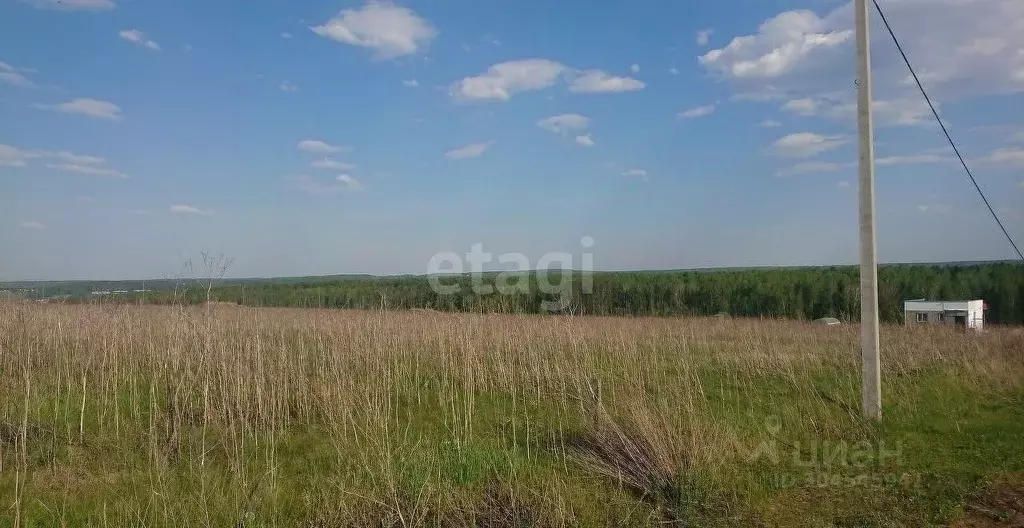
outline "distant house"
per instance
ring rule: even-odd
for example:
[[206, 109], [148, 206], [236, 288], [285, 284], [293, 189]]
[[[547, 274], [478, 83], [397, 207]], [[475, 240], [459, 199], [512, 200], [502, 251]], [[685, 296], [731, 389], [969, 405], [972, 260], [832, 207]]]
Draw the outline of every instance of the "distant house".
[[947, 301], [930, 301], [921, 299], [905, 301], [905, 325], [926, 324], [940, 324], [955, 325], [970, 329], [983, 330], [985, 304], [983, 300]]

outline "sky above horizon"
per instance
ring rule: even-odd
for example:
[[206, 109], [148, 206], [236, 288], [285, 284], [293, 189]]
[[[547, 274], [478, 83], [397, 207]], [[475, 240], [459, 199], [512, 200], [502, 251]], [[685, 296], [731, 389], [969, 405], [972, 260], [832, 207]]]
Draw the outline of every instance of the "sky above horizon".
[[[494, 255], [518, 251], [535, 264], [546, 252], [592, 253], [596, 270], [844, 264], [858, 259], [854, 40], [851, 3], [830, 0], [697, 2], [386, 1], [148, 2], [128, 0], [4, 0], [0, 10], [0, 280], [157, 278], [173, 276], [203, 251], [231, 258], [231, 277], [425, 273], [432, 255], [442, 252], [468, 253], [477, 242]], [[1018, 245], [1024, 240], [1024, 3], [1019, 0], [882, 0], [888, 17], [982, 187]], [[878, 255], [882, 262], [969, 261], [1016, 258], [959, 166], [875, 14], [872, 26], [876, 154]]]

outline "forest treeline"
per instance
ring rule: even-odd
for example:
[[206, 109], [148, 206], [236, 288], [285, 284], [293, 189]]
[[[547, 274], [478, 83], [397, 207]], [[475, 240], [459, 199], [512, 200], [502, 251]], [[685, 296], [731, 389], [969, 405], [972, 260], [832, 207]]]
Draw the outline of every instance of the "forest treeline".
[[[219, 301], [252, 306], [273, 306], [369, 309], [430, 309], [448, 311], [515, 313], [548, 313], [552, 311], [594, 315], [672, 316], [729, 314], [734, 316], [812, 319], [829, 316], [853, 322], [859, 318], [859, 272], [856, 266], [754, 269], [719, 271], [598, 272], [589, 275], [573, 272], [565, 290], [553, 291], [549, 284], [559, 284], [560, 271], [539, 282], [536, 272], [522, 273], [511, 278], [494, 273], [433, 278], [456, 293], [438, 293], [427, 276], [345, 278], [330, 282], [321, 281], [250, 284], [214, 284], [209, 288], [194, 283], [190, 288], [148, 293], [145, 301], [158, 303]], [[1009, 263], [987, 263], [966, 265], [884, 265], [879, 268], [880, 316], [885, 323], [901, 323], [903, 302], [909, 299], [955, 300], [982, 299], [987, 303], [986, 320], [991, 323], [1024, 324], [1024, 265]], [[473, 283], [504, 286], [494, 293], [474, 293]]]

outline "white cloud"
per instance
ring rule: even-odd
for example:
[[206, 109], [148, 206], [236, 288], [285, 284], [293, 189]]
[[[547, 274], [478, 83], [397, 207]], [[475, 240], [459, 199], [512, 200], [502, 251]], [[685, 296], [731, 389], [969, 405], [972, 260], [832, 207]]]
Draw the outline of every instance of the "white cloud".
[[361, 190], [362, 186], [361, 182], [355, 178], [347, 174], [341, 174], [336, 177], [336, 180], [340, 182], [350, 189], [355, 190]]
[[843, 167], [841, 164], [832, 162], [802, 162], [786, 169], [781, 169], [775, 173], [775, 177], [782, 177], [813, 173], [830, 172], [835, 171]]
[[27, 165], [27, 160], [31, 158], [38, 157], [35, 153], [25, 151], [9, 145], [0, 144], [0, 166], [15, 167], [23, 167]]
[[403, 79], [402, 84], [407, 87], [417, 87], [421, 84], [414, 78], [409, 80], [404, 80]]
[[69, 11], [100, 11], [113, 9], [117, 6], [113, 0], [28, 0], [30, 4], [38, 8]]
[[669, 73], [673, 75], [677, 75], [679, 74], [679, 70], [677, 68], [673, 67], [669, 69]]
[[953, 161], [951, 157], [934, 154], [921, 154], [919, 155], [909, 155], [881, 157], [875, 159], [875, 164], [881, 166], [908, 164], [919, 164], [942, 163]]
[[214, 211], [200, 209], [194, 206], [183, 204], [179, 204], [175, 205], [171, 205], [169, 209], [172, 213], [184, 214], [205, 215], [207, 216], [215, 214]]
[[69, 151], [49, 152], [44, 151], [43, 154], [57, 158], [70, 163], [81, 164], [100, 164], [105, 163], [105, 159], [101, 157], [85, 155], [79, 155]]
[[[926, 102], [917, 95], [891, 100], [881, 100], [877, 99], [872, 102], [872, 107], [875, 124], [879, 126], [896, 125], [907, 126], [918, 125], [933, 122], [934, 118]], [[847, 102], [829, 107], [821, 110], [823, 116], [852, 123], [856, 121], [856, 102]]]
[[781, 123], [777, 121], [768, 119], [769, 120], [764, 120], [758, 123], [757, 127], [768, 128], [780, 127]]
[[486, 142], [482, 142], [470, 144], [465, 146], [453, 149], [445, 153], [445, 156], [449, 159], [456, 160], [477, 157], [481, 155], [494, 144], [494, 141], [488, 141]]
[[708, 45], [710, 37], [714, 32], [714, 28], [708, 28], [697, 31], [696, 36], [696, 41], [699, 46], [704, 46]]
[[416, 53], [424, 49], [439, 33], [429, 20], [424, 19], [408, 8], [397, 6], [387, 1], [370, 0], [362, 8], [342, 10], [340, 14], [329, 20], [323, 25], [310, 28], [314, 33], [336, 41], [373, 50], [373, 58], [378, 60], [391, 59]]
[[40, 230], [45, 229], [45, 225], [37, 221], [31, 220], [26, 220], [28, 221], [23, 221], [19, 223], [20, 227], [28, 229], [33, 229]]
[[319, 169], [332, 170], [351, 170], [356, 168], [356, 165], [349, 163], [340, 161], [330, 158], [324, 158], [324, 159], [311, 162], [311, 167]]
[[635, 74], [640, 72], [640, 68], [639, 64], [633, 63], [630, 67], [631, 72]]
[[287, 80], [283, 80], [279, 85], [279, 90], [286, 92], [294, 92], [298, 90], [298, 86]]
[[561, 114], [539, 120], [536, 124], [541, 128], [559, 134], [565, 134], [571, 131], [582, 130], [586, 130], [589, 125], [590, 120], [588, 117], [578, 114]]
[[293, 38], [293, 35], [290, 33], [286, 32], [282, 32], [281, 34], [280, 32], [280, 37], [285, 39], [289, 39]]
[[848, 142], [843, 136], [825, 136], [808, 132], [799, 132], [782, 137], [773, 144], [773, 150], [776, 155], [787, 157], [810, 157], [839, 147]]
[[88, 203], [90, 203], [95, 202], [94, 198], [93, 198], [89, 196], [78, 196], [76, 199], [81, 202]]
[[677, 114], [677, 118], [690, 119], [711, 115], [715, 111], [716, 107], [714, 104], [693, 107]]
[[302, 151], [313, 153], [335, 153], [348, 150], [347, 147], [331, 145], [320, 140], [307, 139], [301, 141], [297, 144], [297, 148]]
[[783, 12], [761, 24], [758, 34], [734, 38], [726, 47], [712, 50], [699, 57], [699, 62], [710, 70], [726, 78], [743, 79], [768, 79], [778, 77], [795, 70], [798, 66], [815, 58], [823, 52], [840, 46], [853, 38], [853, 30], [828, 30], [826, 22], [813, 12], [805, 10]]
[[797, 114], [807, 116], [815, 114], [818, 107], [817, 101], [811, 98], [802, 98], [787, 101], [780, 109]]
[[[990, 94], [1004, 94], [1024, 91], [1024, 23], [1024, 4], [1017, 0], [893, 0], [886, 5], [886, 13], [926, 87], [936, 99], [944, 101]], [[746, 95], [778, 91], [790, 99], [839, 91], [852, 94], [850, 84], [853, 50], [853, 12], [850, 2], [844, 2], [821, 16], [806, 10], [786, 11], [764, 22], [755, 34], [737, 36], [725, 47], [712, 50], [700, 58], [700, 63], [711, 72], [730, 81], [738, 94]], [[873, 62], [875, 93], [882, 100], [917, 97], [916, 87], [897, 53], [876, 53]], [[871, 32], [874, 49], [892, 49], [889, 35], [884, 30]], [[894, 119], [895, 124], [906, 124], [915, 118]]]
[[580, 146], [587, 147], [593, 147], [595, 144], [590, 133], [585, 135], [578, 135], [575, 139], [575, 143]]
[[0, 62], [0, 81], [15, 86], [29, 88], [34, 86], [34, 83], [20, 73], [13, 67], [4, 63]]
[[34, 104], [34, 106], [39, 109], [52, 110], [64, 113], [84, 115], [91, 117], [113, 120], [117, 120], [121, 119], [121, 108], [112, 103], [105, 101], [87, 98], [78, 98], [68, 102], [55, 105]]
[[96, 176], [122, 178], [128, 178], [126, 174], [109, 168], [99, 167], [92, 165], [87, 165], [68, 163], [60, 163], [56, 164], [47, 164], [46, 167], [56, 170], [67, 172], [71, 172], [88, 175]]
[[648, 173], [646, 170], [633, 168], [623, 172], [622, 176], [633, 178], [637, 178], [643, 181], [648, 181]]
[[987, 156], [978, 160], [983, 163], [1003, 165], [1024, 166], [1024, 148], [1005, 147], [996, 149]]
[[930, 205], [918, 205], [916, 208], [919, 213], [926, 214], [931, 214], [942, 215], [950, 213], [953, 210], [950, 206], [942, 204], [932, 204]]
[[613, 76], [601, 70], [592, 69], [581, 72], [579, 75], [572, 79], [568, 89], [572, 92], [581, 93], [607, 93], [633, 91], [642, 90], [645, 86], [644, 82], [628, 77], [621, 77]]
[[450, 93], [454, 98], [462, 100], [509, 100], [515, 93], [542, 89], [552, 86], [567, 69], [563, 64], [545, 59], [526, 59], [505, 62], [493, 65], [483, 74], [472, 77], [467, 77], [454, 83], [450, 88]]
[[26, 166], [29, 159], [42, 158], [48, 158], [63, 163], [85, 166], [95, 166], [105, 163], [105, 159], [101, 157], [85, 155], [81, 155], [68, 151], [58, 151], [36, 150], [26, 151], [13, 146], [0, 144], [0, 166], [10, 166], [21, 167]]
[[155, 51], [160, 51], [161, 49], [160, 45], [154, 41], [146, 38], [144, 32], [136, 29], [132, 29], [130, 30], [121, 30], [118, 34], [121, 38], [128, 41]]

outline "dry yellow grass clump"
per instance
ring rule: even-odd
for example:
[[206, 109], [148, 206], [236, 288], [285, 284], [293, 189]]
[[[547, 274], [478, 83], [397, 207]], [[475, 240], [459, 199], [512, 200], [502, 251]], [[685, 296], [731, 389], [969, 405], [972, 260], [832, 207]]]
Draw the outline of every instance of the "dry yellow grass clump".
[[279, 525], [564, 525], [684, 523], [737, 525], [956, 520], [962, 502], [989, 477], [1024, 470], [1024, 455], [1007, 452], [1021, 426], [1024, 339], [1013, 328], [966, 334], [942, 328], [886, 327], [881, 338], [886, 419], [881, 426], [859, 420], [857, 326], [827, 327], [791, 321], [528, 316], [242, 308], [227, 306], [172, 307], [68, 305], [0, 304], [0, 514], [16, 524]]

